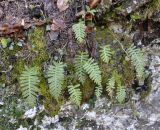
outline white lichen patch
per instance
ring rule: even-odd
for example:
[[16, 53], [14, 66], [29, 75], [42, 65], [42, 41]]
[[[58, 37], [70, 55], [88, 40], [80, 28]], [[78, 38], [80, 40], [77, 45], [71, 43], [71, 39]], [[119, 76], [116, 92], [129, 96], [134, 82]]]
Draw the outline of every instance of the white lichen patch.
[[25, 118], [31, 118], [31, 119], [35, 117], [37, 112], [36, 107], [32, 108], [34, 109], [29, 109], [29, 110], [25, 112], [24, 117]]
[[54, 117], [50, 117], [44, 116], [44, 119], [43, 117], [42, 122], [43, 126], [45, 126], [49, 125], [53, 123], [55, 123], [59, 121], [59, 116], [57, 115]]
[[28, 130], [25, 126], [24, 128], [21, 124], [20, 128], [16, 129], [19, 130]]

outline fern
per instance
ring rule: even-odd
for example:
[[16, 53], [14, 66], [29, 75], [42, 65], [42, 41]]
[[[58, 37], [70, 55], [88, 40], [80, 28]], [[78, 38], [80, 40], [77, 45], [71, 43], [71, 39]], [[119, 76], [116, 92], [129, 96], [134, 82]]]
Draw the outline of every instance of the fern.
[[86, 74], [84, 69], [83, 66], [85, 61], [87, 61], [88, 57], [89, 56], [85, 53], [81, 53], [81, 54], [76, 55], [75, 60], [75, 68], [76, 74], [78, 77], [79, 81], [83, 84], [84, 83], [86, 78]]
[[82, 43], [83, 42], [85, 37], [86, 37], [85, 29], [86, 27], [84, 21], [82, 21], [78, 22], [78, 23], [73, 25], [72, 28], [75, 34], [75, 36], [78, 41], [78, 42]]
[[95, 93], [96, 91], [96, 96], [99, 97], [100, 96], [102, 92], [102, 88], [101, 83], [102, 81], [101, 76], [101, 72], [99, 67], [97, 63], [96, 64], [92, 58], [91, 58], [87, 60], [83, 66], [84, 70], [88, 73], [86, 74], [89, 74], [89, 76], [98, 86], [96, 88]]
[[112, 73], [112, 77], [108, 80], [106, 91], [107, 89], [108, 95], [112, 98], [113, 97], [113, 93], [115, 89], [116, 88], [117, 88], [116, 97], [116, 98], [120, 104], [121, 103], [124, 101], [124, 100], [126, 96], [125, 87], [121, 85], [122, 80], [122, 76], [118, 74], [118, 72], [117, 71], [113, 71]]
[[104, 46], [100, 47], [100, 54], [101, 52], [100, 56], [103, 62], [108, 63], [111, 57], [112, 53], [109, 45]]
[[31, 67], [33, 68], [26, 68], [26, 70], [22, 72], [22, 74], [20, 76], [20, 83], [22, 94], [22, 95], [26, 100], [30, 106], [34, 106], [36, 102], [36, 97], [39, 90], [37, 86], [39, 82], [38, 76], [38, 72], [37, 68]]
[[137, 75], [138, 78], [142, 78], [144, 76], [145, 64], [145, 58], [143, 54], [140, 50], [141, 49], [139, 49], [132, 45], [130, 48], [128, 48], [127, 52], [132, 62], [135, 67]]
[[95, 87], [95, 94], [98, 99], [101, 95], [103, 90], [102, 85], [99, 85]]
[[125, 99], [126, 95], [126, 92], [124, 86], [120, 86], [122, 85], [118, 86], [117, 91], [116, 99], [117, 99], [119, 103], [123, 103]]
[[64, 79], [64, 70], [65, 64], [64, 64], [61, 62], [53, 62], [53, 65], [50, 65], [48, 71], [47, 76], [48, 78], [49, 88], [52, 95], [57, 101], [59, 96], [60, 96], [62, 88], [62, 86]]
[[70, 99], [71, 101], [79, 106], [80, 106], [81, 101], [82, 97], [82, 94], [79, 87], [81, 85], [79, 84], [74, 86], [72, 85], [68, 86], [68, 90], [70, 95]]
[[113, 90], [115, 89], [115, 82], [116, 84], [115, 79], [113, 75], [108, 81], [106, 91], [107, 91], [109, 96], [112, 98], [113, 94]]
[[144, 15], [146, 19], [147, 17], [150, 18], [155, 12], [159, 12], [160, 10], [160, 0], [152, 0], [150, 4], [148, 4], [146, 9], [144, 11]]

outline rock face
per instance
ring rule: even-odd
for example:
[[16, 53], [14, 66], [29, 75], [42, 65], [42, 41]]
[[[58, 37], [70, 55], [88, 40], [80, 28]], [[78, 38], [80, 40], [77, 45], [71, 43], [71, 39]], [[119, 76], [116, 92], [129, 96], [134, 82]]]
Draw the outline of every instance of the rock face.
[[160, 76], [160, 56], [158, 55], [150, 55], [149, 62], [150, 60], [149, 70], [151, 71], [152, 75], [151, 90], [147, 97], [142, 101], [140, 101], [138, 94], [133, 97], [131, 102], [124, 105], [111, 105], [110, 101], [105, 98], [100, 99], [95, 102], [95, 106], [93, 108], [88, 104], [87, 103], [82, 105], [79, 109], [72, 105], [68, 102], [61, 108], [61, 112], [58, 116], [59, 120], [58, 122], [54, 123], [54, 129], [57, 130], [62, 130], [60, 129], [67, 130], [160, 130]]

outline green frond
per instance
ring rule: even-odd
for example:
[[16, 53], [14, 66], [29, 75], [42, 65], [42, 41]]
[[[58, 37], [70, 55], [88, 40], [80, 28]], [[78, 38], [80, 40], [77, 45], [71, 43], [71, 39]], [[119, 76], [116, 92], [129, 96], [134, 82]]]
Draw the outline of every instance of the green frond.
[[101, 73], [100, 69], [97, 63], [95, 62], [93, 62], [95, 61], [91, 58], [87, 60], [83, 66], [84, 70], [86, 71], [90, 78], [91, 79], [98, 85], [96, 89], [95, 90], [97, 96], [99, 97], [101, 95], [102, 91], [101, 85], [102, 87], [101, 82], [102, 82]]
[[146, 62], [145, 64], [145, 57], [141, 51], [141, 50], [132, 45], [130, 48], [128, 48], [127, 52], [136, 70], [137, 76], [138, 78], [142, 78], [144, 76], [145, 66]]
[[103, 90], [103, 87], [100, 85], [99, 85], [95, 87], [95, 94], [98, 99], [101, 95]]
[[81, 21], [77, 23], [72, 26], [72, 28], [75, 34], [75, 36], [78, 41], [78, 42], [82, 43], [84, 40], [84, 39], [86, 36], [85, 30], [86, 28], [84, 21]]
[[48, 80], [49, 86], [50, 91], [53, 97], [57, 100], [61, 93], [63, 81], [64, 81], [64, 70], [65, 64], [61, 62], [53, 62], [53, 65], [50, 65], [47, 73]]
[[160, 0], [152, 0], [151, 3], [148, 4], [146, 9], [144, 11], [144, 15], [146, 19], [148, 17], [149, 18], [156, 12], [160, 11]]
[[107, 46], [101, 46], [100, 49], [100, 56], [103, 62], [108, 63], [110, 59], [112, 54], [111, 49], [109, 45], [105, 45]]
[[108, 81], [106, 91], [107, 91], [109, 96], [112, 98], [113, 96], [113, 92], [115, 88], [115, 82], [116, 84], [115, 79], [113, 75]]
[[95, 60], [91, 58], [87, 60], [83, 66], [84, 70], [88, 73], [86, 74], [89, 74], [89, 76], [97, 85], [101, 86], [101, 80], [102, 82], [101, 76], [101, 72], [99, 67], [97, 63], [93, 61]]
[[119, 103], [123, 103], [125, 99], [126, 95], [125, 87], [123, 86], [118, 86], [117, 89], [116, 99], [117, 99]]
[[78, 77], [79, 81], [83, 84], [85, 82], [86, 78], [86, 74], [84, 68], [83, 69], [84, 62], [88, 60], [88, 55], [85, 53], [81, 53], [77, 55], [76, 54], [75, 61], [75, 68], [76, 74]]
[[31, 68], [26, 68], [26, 70], [22, 72], [22, 74], [20, 76], [20, 83], [22, 94], [22, 95], [26, 100], [30, 106], [34, 106], [36, 102], [36, 97], [38, 93], [39, 90], [37, 86], [39, 82], [38, 73], [38, 72], [37, 68], [33, 67]]
[[70, 95], [70, 99], [71, 101], [79, 106], [80, 106], [80, 105], [82, 98], [82, 93], [79, 87], [81, 85], [79, 84], [75, 85], [74, 86], [72, 85], [68, 86], [68, 90]]

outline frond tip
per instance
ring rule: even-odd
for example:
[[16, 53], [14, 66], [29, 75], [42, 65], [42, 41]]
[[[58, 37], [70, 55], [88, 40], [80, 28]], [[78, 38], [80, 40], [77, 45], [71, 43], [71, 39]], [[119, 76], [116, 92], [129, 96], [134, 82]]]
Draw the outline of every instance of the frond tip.
[[112, 54], [111, 49], [109, 45], [105, 45], [107, 46], [101, 46], [100, 49], [100, 56], [103, 62], [108, 63], [110, 59]]
[[99, 67], [97, 63], [93, 61], [95, 60], [91, 58], [87, 60], [83, 66], [84, 70], [88, 73], [86, 74], [89, 74], [89, 76], [97, 85], [101, 86], [101, 80], [102, 82], [101, 76], [101, 72]]
[[84, 21], [81, 21], [77, 23], [72, 26], [72, 28], [75, 34], [75, 36], [78, 41], [78, 42], [82, 43], [84, 40], [84, 39], [86, 36], [85, 30], [86, 28]]
[[82, 84], [85, 82], [86, 78], [86, 74], [84, 68], [83, 69], [84, 62], [88, 60], [88, 55], [85, 53], [81, 53], [77, 55], [76, 54], [75, 61], [75, 68], [76, 74], [79, 80]]
[[118, 86], [117, 91], [116, 99], [117, 99], [119, 103], [123, 103], [125, 99], [126, 95], [125, 87], [123, 86]]
[[97, 85], [95, 91], [97, 97], [98, 99], [101, 95], [102, 91], [102, 87], [101, 82], [102, 82], [101, 73], [100, 69], [97, 63], [93, 61], [95, 60], [91, 58], [87, 60], [83, 66], [84, 69], [89, 76], [91, 80], [93, 80], [96, 84]]
[[75, 85], [74, 86], [72, 85], [68, 86], [68, 90], [70, 95], [70, 99], [71, 101], [79, 106], [80, 106], [80, 105], [82, 98], [82, 93], [79, 87], [81, 85], [79, 84]]
[[115, 84], [116, 82], [114, 76], [112, 76], [108, 81], [106, 90], [108, 93], [108, 94], [110, 97], [111, 99], [113, 97], [113, 93], [115, 88]]
[[137, 76], [138, 78], [142, 78], [144, 76], [145, 66], [146, 62], [145, 64], [145, 57], [141, 51], [141, 50], [132, 45], [130, 48], [128, 48], [127, 52], [131, 60], [131, 61], [133, 64], [136, 70]]
[[48, 80], [49, 86], [50, 91], [53, 97], [57, 100], [61, 93], [63, 81], [64, 81], [64, 70], [65, 64], [64, 64], [61, 62], [53, 62], [53, 65], [50, 65], [47, 73]]
[[98, 99], [101, 95], [103, 90], [103, 89], [102, 85], [99, 85], [95, 87], [95, 94]]
[[26, 68], [26, 70], [22, 72], [22, 74], [20, 76], [20, 83], [22, 94], [22, 95], [26, 100], [30, 106], [34, 106], [36, 102], [36, 97], [38, 93], [39, 90], [37, 86], [39, 82], [38, 76], [38, 72], [37, 68], [33, 67], [31, 68]]

